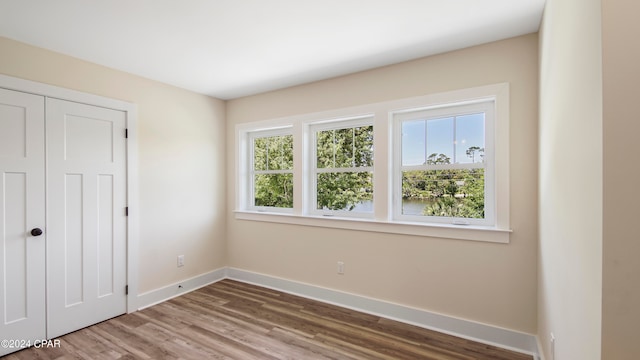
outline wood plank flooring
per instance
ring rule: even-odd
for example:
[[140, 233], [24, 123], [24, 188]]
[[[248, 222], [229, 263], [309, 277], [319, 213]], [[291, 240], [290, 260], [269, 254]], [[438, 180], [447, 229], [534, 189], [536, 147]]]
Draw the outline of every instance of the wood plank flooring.
[[532, 356], [525, 355], [470, 341], [413, 326], [264, 288], [230, 280], [224, 280], [195, 291], [135, 313], [124, 315], [72, 333], [59, 338], [60, 348], [30, 348], [9, 355], [3, 360], [36, 359], [235, 359], [241, 360], [300, 359], [406, 359], [460, 360], [481, 359], [508, 360], [531, 360]]

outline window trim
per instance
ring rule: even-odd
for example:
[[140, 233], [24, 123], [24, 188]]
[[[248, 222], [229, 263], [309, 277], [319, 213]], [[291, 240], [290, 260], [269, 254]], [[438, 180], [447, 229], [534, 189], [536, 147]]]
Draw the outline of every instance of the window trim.
[[[259, 221], [375, 232], [501, 243], [509, 243], [510, 234], [509, 203], [509, 83], [502, 83], [427, 95], [319, 112], [239, 124], [235, 128], [237, 141], [235, 161], [236, 169], [235, 218], [241, 220]], [[392, 206], [394, 201], [393, 188], [393, 114], [423, 109], [434, 109], [456, 103], [471, 103], [485, 100], [492, 97], [495, 102], [494, 152], [495, 166], [495, 225], [489, 226], [404, 222], [393, 217]], [[370, 219], [347, 217], [314, 215], [307, 212], [309, 201], [305, 195], [309, 190], [308, 180], [309, 168], [308, 162], [310, 125], [369, 116], [373, 113], [375, 166], [374, 173], [374, 216]], [[292, 213], [264, 212], [254, 211], [247, 209], [247, 170], [248, 144], [247, 133], [254, 131], [291, 127], [294, 138], [294, 208]]]

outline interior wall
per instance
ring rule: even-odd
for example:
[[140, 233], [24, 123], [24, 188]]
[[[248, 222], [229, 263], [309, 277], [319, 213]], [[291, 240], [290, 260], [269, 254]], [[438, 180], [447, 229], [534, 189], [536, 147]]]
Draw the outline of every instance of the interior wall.
[[[539, 264], [538, 315], [539, 337], [547, 359], [599, 359], [601, 347], [602, 231], [602, 159], [602, 68], [601, 13], [600, 0], [547, 0], [540, 34], [540, 46], [539, 211], [540, 260]], [[550, 333], [555, 335], [555, 357], [551, 356]]]
[[[536, 333], [537, 189], [538, 41], [536, 33], [524, 36], [314, 83], [229, 101], [227, 105], [228, 168], [228, 235], [229, 265], [241, 269], [338, 290], [529, 333]], [[511, 243], [503, 244], [378, 233], [237, 220], [233, 217], [235, 184], [235, 125], [243, 123], [460, 89], [504, 82], [510, 82], [511, 110], [511, 159], [510, 168], [511, 194]], [[345, 262], [345, 275], [336, 274], [337, 261]]]
[[640, 192], [636, 191], [640, 170], [633, 148], [640, 133], [640, 123], [637, 108], [640, 79], [640, 44], [635, 38], [640, 32], [640, 24], [636, 18], [640, 10], [640, 3], [636, 1], [612, 0], [602, 0], [604, 116], [604, 214], [602, 328], [602, 359], [628, 360], [640, 358], [640, 342], [637, 337], [640, 320], [640, 287], [637, 282], [640, 277], [640, 262], [638, 258], [640, 247], [636, 226], [639, 214]]
[[[149, 291], [225, 266], [226, 262], [225, 209], [226, 163], [225, 150], [225, 102], [67, 56], [0, 37], [0, 73], [12, 76], [135, 103], [138, 107], [139, 183], [139, 255], [139, 292]], [[177, 255], [185, 255], [185, 267], [177, 268]]]

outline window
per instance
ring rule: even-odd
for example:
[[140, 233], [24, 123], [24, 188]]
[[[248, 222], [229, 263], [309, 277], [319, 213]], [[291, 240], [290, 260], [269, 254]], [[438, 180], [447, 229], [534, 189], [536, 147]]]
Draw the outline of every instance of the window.
[[437, 94], [245, 124], [237, 125], [237, 167], [236, 218], [241, 219], [437, 237], [497, 242], [509, 242], [509, 107], [508, 84], [498, 84]]
[[494, 101], [486, 101], [473, 104], [457, 104], [433, 109], [404, 111], [394, 114], [397, 154], [394, 160], [397, 165], [394, 175], [396, 199], [394, 217], [401, 220], [439, 223], [487, 225], [493, 222], [492, 190], [493, 148], [492, 134]]
[[355, 120], [347, 120], [311, 126], [311, 130], [314, 145], [311, 159], [313, 174], [310, 178], [313, 209], [309, 210], [311, 213], [334, 214], [340, 214], [346, 216], [353, 214], [373, 214], [373, 127], [371, 118]]
[[274, 209], [293, 209], [293, 135], [280, 131], [263, 131], [250, 133], [252, 161], [250, 163], [252, 203], [250, 207], [264, 211], [268, 208]]

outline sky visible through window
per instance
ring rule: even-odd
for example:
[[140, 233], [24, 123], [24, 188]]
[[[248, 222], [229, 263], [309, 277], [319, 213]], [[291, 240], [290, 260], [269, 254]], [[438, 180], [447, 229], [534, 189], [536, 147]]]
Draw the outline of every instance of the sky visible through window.
[[477, 163], [483, 161], [478, 150], [471, 156], [467, 155], [467, 150], [473, 146], [484, 150], [485, 144], [484, 113], [473, 114], [425, 120], [419, 120], [403, 121], [402, 126], [402, 166], [425, 165], [430, 154], [444, 154], [450, 159], [450, 163]]

